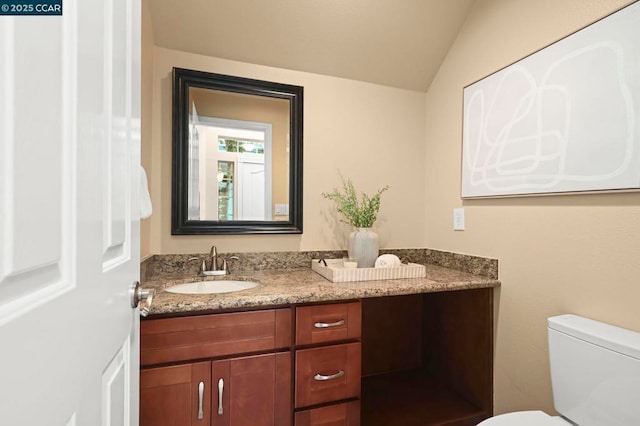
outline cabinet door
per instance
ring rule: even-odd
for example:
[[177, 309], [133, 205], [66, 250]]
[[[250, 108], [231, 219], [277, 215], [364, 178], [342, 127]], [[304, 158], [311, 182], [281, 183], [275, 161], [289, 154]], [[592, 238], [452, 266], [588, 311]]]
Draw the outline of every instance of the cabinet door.
[[140, 371], [140, 426], [211, 426], [211, 387], [211, 363], [207, 362], [148, 369]]
[[261, 355], [212, 362], [212, 385], [214, 385], [212, 407], [212, 426], [290, 426], [292, 421], [291, 406], [292, 397], [291, 376], [292, 365], [290, 352]]

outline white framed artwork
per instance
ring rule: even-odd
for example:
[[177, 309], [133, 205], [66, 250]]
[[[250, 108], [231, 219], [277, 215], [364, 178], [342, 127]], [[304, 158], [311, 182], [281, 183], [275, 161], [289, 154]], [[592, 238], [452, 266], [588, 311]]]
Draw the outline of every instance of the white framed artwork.
[[463, 129], [461, 198], [557, 194], [569, 192], [593, 192], [619, 190], [640, 190], [640, 2], [636, 2], [464, 88], [463, 93]]

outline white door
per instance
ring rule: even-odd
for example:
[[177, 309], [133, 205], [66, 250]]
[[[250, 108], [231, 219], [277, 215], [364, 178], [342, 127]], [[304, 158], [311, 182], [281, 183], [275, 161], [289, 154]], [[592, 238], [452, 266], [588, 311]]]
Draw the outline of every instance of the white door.
[[189, 126], [188, 153], [189, 157], [188, 162], [188, 216], [188, 220], [206, 220], [209, 218], [201, 216], [200, 207], [200, 200], [201, 196], [200, 185], [201, 162], [200, 158], [201, 149], [200, 145], [199, 124], [199, 120], [195, 104], [193, 103], [192, 108], [192, 112], [189, 116]]
[[264, 156], [258, 156], [262, 162], [248, 160], [246, 155], [241, 155], [238, 159], [238, 177], [237, 181], [238, 195], [238, 218], [241, 220], [271, 220], [271, 215], [266, 213], [269, 206], [265, 206], [265, 173]]
[[129, 286], [139, 275], [139, 108], [140, 0], [64, 0], [62, 16], [0, 16], [0, 426], [88, 425], [138, 425], [138, 312], [130, 307]]

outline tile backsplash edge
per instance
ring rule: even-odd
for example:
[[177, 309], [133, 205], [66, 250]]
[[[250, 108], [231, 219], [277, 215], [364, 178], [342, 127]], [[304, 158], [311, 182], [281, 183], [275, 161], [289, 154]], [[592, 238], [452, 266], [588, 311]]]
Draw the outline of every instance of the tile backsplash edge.
[[[436, 250], [419, 248], [417, 249], [381, 249], [380, 254], [395, 254], [404, 262], [409, 262], [423, 264], [432, 264], [494, 279], [498, 279], [498, 260], [476, 256]], [[231, 270], [237, 269], [252, 270], [275, 269], [296, 269], [309, 267], [311, 259], [326, 258], [341, 258], [346, 256], [346, 251], [334, 250], [325, 250], [321, 251], [267, 252], [241, 253], [220, 253], [220, 258], [225, 258], [236, 255], [240, 260], [230, 262]], [[197, 273], [201, 262], [188, 259], [195, 257], [201, 259], [206, 258], [208, 254], [163, 254], [146, 256], [141, 261], [140, 278], [143, 282], [149, 277], [159, 275], [169, 275], [177, 273]]]

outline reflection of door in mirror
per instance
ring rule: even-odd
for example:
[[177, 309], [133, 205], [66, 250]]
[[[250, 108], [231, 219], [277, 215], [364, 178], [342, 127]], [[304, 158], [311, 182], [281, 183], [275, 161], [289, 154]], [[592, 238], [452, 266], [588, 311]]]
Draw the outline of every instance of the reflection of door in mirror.
[[189, 220], [224, 221], [241, 220], [256, 221], [289, 220], [288, 211], [282, 212], [282, 206], [289, 207], [289, 101], [190, 87], [189, 94], [191, 108], [189, 140], [188, 201]]
[[199, 121], [195, 103], [193, 103], [189, 117], [189, 137], [188, 154], [189, 158], [188, 177], [189, 186], [188, 215], [188, 220], [200, 220], [199, 185], [199, 175], [198, 170], [200, 150], [199, 144], [198, 125]]
[[238, 167], [238, 218], [242, 220], [271, 220], [271, 198], [270, 187], [265, 187], [265, 177], [267, 173], [264, 158], [264, 154], [243, 154], [239, 156]]

